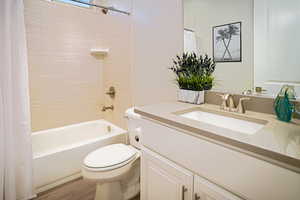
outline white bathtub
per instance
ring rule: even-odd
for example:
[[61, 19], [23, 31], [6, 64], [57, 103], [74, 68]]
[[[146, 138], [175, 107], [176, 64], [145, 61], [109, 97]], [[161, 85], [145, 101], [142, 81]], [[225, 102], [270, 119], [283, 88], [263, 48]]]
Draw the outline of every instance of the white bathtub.
[[88, 122], [58, 128], [35, 132], [32, 135], [33, 163], [35, 192], [38, 193], [47, 190], [64, 183], [80, 177], [81, 165], [84, 158], [88, 153], [98, 148], [109, 144], [118, 143], [126, 143], [126, 131], [104, 120], [99, 120]]

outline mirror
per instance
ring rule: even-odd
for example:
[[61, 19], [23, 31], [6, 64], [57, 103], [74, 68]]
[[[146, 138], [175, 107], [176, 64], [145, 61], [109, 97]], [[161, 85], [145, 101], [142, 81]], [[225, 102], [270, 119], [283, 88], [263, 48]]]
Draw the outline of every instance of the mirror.
[[183, 0], [184, 4], [184, 52], [195, 52], [198, 54], [207, 54], [214, 59], [217, 63], [215, 74], [216, 83], [213, 89], [219, 91], [224, 91], [234, 93], [241, 93], [246, 90], [262, 87], [265, 91], [257, 94], [275, 97], [279, 91], [283, 84], [294, 85], [298, 98], [300, 95], [300, 63], [298, 60], [300, 49], [300, 0], [267, 0]]

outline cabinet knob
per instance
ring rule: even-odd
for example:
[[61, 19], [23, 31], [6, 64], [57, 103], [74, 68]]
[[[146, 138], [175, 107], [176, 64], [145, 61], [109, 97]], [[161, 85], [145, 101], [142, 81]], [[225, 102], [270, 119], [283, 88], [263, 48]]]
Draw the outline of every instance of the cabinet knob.
[[195, 194], [194, 198], [195, 196], [194, 200], [200, 200], [201, 199], [201, 195], [200, 197], [196, 192]]

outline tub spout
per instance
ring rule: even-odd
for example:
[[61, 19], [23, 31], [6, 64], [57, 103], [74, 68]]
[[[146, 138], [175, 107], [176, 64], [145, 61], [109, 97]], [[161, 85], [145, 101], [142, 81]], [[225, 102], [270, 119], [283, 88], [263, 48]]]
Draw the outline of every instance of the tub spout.
[[102, 111], [105, 112], [107, 110], [114, 110], [114, 106], [112, 105], [110, 106], [104, 106], [102, 107]]

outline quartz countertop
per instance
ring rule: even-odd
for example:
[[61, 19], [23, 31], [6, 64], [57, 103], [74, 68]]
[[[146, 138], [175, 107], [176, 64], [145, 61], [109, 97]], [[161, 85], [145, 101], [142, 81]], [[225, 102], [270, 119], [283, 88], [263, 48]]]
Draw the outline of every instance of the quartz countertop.
[[[261, 113], [248, 111], [244, 114], [234, 113], [227, 111], [221, 111], [219, 106], [208, 104], [197, 105], [178, 102], [167, 102], [158, 104], [143, 106], [135, 108], [135, 112], [139, 114], [144, 118], [154, 120], [166, 125], [182, 130], [187, 133], [214, 141], [227, 146], [254, 156], [272, 163], [276, 164], [294, 171], [300, 173], [300, 120], [295, 119], [291, 122], [287, 123], [278, 120], [275, 115]], [[223, 128], [191, 119], [186, 118], [179, 115], [181, 113], [191, 111], [198, 109], [207, 109], [211, 111], [221, 112], [225, 115], [251, 119], [252, 121], [259, 120], [266, 122], [263, 128], [262, 128], [254, 134], [246, 134]]]

